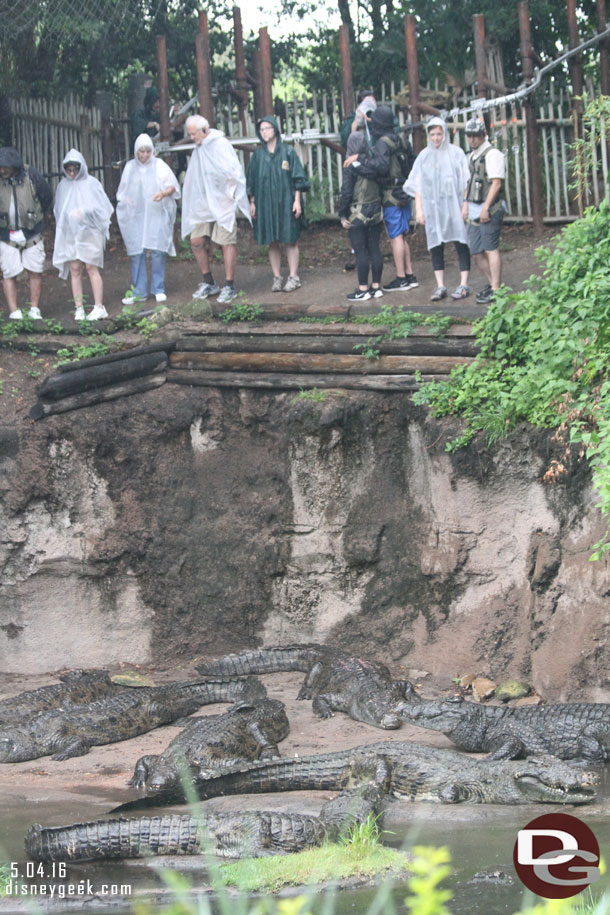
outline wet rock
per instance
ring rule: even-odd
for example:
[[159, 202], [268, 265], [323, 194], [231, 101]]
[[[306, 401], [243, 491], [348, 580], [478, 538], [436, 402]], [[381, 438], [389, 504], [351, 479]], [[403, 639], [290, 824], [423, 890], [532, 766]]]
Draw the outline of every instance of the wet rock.
[[541, 704], [542, 699], [537, 693], [533, 693], [525, 697], [520, 698], [512, 704], [516, 707], [527, 706], [533, 706]]
[[472, 682], [472, 691], [475, 701], [480, 702], [492, 696], [496, 690], [497, 684], [488, 678], [478, 677]]
[[515, 680], [507, 680], [498, 685], [495, 691], [495, 698], [501, 701], [506, 702], [513, 699], [519, 699], [529, 695], [531, 688], [527, 683]]

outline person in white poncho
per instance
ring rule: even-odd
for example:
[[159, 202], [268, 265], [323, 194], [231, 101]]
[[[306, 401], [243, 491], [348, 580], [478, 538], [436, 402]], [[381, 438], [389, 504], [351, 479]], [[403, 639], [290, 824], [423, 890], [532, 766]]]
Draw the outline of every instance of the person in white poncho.
[[[105, 242], [109, 236], [109, 225], [113, 208], [99, 181], [89, 174], [84, 158], [78, 150], [72, 148], [63, 159], [64, 178], [59, 183], [56, 194], [54, 210], [56, 229], [53, 262], [63, 280], [70, 276], [75, 309], [75, 320], [96, 320], [108, 317], [108, 313], [103, 304], [103, 282], [99, 268], [103, 266]], [[83, 264], [87, 269], [95, 305], [89, 314], [85, 316], [82, 276]]]
[[[218, 294], [218, 303], [229, 303], [236, 295], [234, 276], [237, 257], [237, 212], [240, 211], [251, 222], [244, 171], [232, 146], [221, 131], [210, 129], [208, 120], [197, 114], [186, 119], [186, 128], [189, 139], [195, 144], [188, 166], [183, 188], [182, 225], [182, 238], [190, 236], [192, 250], [202, 274], [202, 281], [193, 295], [197, 300]], [[221, 290], [214, 280], [210, 268], [210, 241], [222, 247], [225, 272], [225, 284]]]
[[437, 286], [431, 297], [431, 301], [438, 301], [448, 296], [444, 280], [444, 242], [453, 241], [457, 252], [460, 272], [460, 283], [452, 294], [452, 298], [458, 300], [471, 295], [468, 283], [470, 267], [470, 255], [462, 212], [464, 193], [470, 174], [467, 159], [463, 150], [450, 142], [446, 125], [441, 117], [432, 117], [427, 124], [428, 145], [418, 155], [403, 188], [406, 193], [415, 198], [416, 222], [425, 226], [427, 245], [431, 255]]
[[[165, 263], [167, 254], [175, 255], [173, 232], [177, 206], [176, 201], [180, 196], [178, 180], [169, 166], [155, 155], [151, 138], [146, 134], [140, 134], [134, 142], [134, 158], [127, 163], [123, 171], [117, 194], [117, 220], [131, 264], [132, 288], [121, 301], [126, 305], [131, 305], [146, 299], [149, 293], [155, 296], [157, 302], [165, 302]], [[147, 273], [147, 250], [151, 254], [151, 279], [149, 288]]]

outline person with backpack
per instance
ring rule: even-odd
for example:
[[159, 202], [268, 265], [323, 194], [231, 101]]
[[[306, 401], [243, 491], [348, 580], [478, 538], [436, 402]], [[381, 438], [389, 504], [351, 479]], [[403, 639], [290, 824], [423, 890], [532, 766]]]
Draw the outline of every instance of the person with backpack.
[[[380, 250], [379, 243], [383, 223], [382, 206], [382, 190], [375, 180], [363, 176], [355, 165], [344, 167], [339, 206], [339, 215], [343, 228], [348, 229], [350, 239], [356, 258], [358, 281], [358, 288], [347, 296], [348, 301], [362, 301], [383, 296], [383, 292], [380, 285], [383, 266], [383, 258]], [[354, 131], [347, 140], [347, 150], [350, 155], [366, 152], [368, 147], [365, 134], [361, 131]], [[371, 271], [371, 286], [368, 282], [369, 266]]]
[[362, 176], [378, 182], [383, 190], [383, 218], [391, 246], [396, 273], [396, 278], [382, 288], [384, 292], [406, 291], [419, 285], [412, 271], [411, 253], [407, 239], [411, 213], [410, 199], [403, 191], [403, 185], [410, 172], [415, 157], [410, 144], [403, 135], [396, 132], [392, 110], [386, 106], [378, 106], [372, 114], [369, 124], [369, 129], [376, 142], [371, 152], [348, 157], [345, 161], [345, 167], [354, 166]]

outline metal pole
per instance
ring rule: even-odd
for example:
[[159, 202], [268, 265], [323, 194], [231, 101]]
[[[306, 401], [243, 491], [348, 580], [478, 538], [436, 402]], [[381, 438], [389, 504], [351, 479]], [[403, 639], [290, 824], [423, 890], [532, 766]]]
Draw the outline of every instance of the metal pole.
[[[416, 41], [415, 18], [413, 14], [406, 14], [404, 21], [406, 56], [408, 81], [410, 100], [410, 116], [412, 122], [419, 122], [421, 115], [419, 92], [419, 77]], [[412, 135], [414, 153], [419, 153], [425, 145], [425, 136], [422, 128], [414, 128]]]
[[[602, 95], [606, 96], [610, 95], [610, 75], [609, 52], [610, 46], [606, 37], [599, 42], [600, 66], [600, 86]], [[605, 0], [596, 0], [597, 28], [598, 33], [603, 32], [606, 28], [606, 5]]]
[[341, 72], [341, 90], [342, 112], [344, 118], [354, 111], [355, 105], [352, 77], [350, 44], [349, 39], [349, 26], [346, 22], [339, 27], [339, 45]]
[[[534, 234], [539, 236], [543, 229], [542, 187], [536, 116], [535, 92], [528, 95], [524, 100], [523, 105], [525, 112], [529, 167], [530, 185], [530, 193]], [[531, 33], [528, 6], [527, 0], [521, 0], [518, 5], [519, 29], [523, 79], [527, 83], [532, 81], [534, 73], [531, 39]]]
[[195, 39], [197, 75], [199, 103], [200, 113], [208, 120], [211, 127], [215, 125], [212, 91], [211, 64], [209, 44], [209, 36], [207, 12], [199, 11], [199, 29]]
[[264, 114], [272, 114], [274, 109], [273, 104], [272, 83], [271, 52], [270, 43], [267, 26], [259, 29], [259, 53], [261, 84], [261, 98]]

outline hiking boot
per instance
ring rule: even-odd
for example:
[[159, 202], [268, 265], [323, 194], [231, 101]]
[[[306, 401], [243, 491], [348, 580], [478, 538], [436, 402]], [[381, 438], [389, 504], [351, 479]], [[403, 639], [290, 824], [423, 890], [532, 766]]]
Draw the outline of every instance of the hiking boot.
[[106, 309], [103, 305], [95, 305], [92, 310], [86, 318], [86, 320], [91, 321], [96, 321], [101, 319], [105, 319], [109, 317], [108, 313]]
[[271, 292], [281, 292], [283, 288], [283, 280], [281, 276], [274, 276], [271, 288]]
[[9, 319], [16, 320], [22, 320], [23, 317], [21, 309], [17, 309], [15, 310], [9, 314]]
[[220, 293], [220, 288], [216, 282], [210, 283], [202, 282], [197, 288], [191, 297], [194, 299], [202, 299], [202, 300]]
[[41, 320], [42, 316], [39, 308], [35, 306], [31, 306], [29, 310], [28, 315], [30, 319]]
[[430, 298], [430, 301], [439, 301], [447, 297], [447, 289], [444, 285], [436, 288]]
[[406, 274], [405, 279], [408, 283], [408, 288], [412, 289], [418, 287], [419, 284], [414, 274]]
[[286, 281], [283, 287], [283, 292], [291, 292], [301, 287], [301, 282], [298, 276], [289, 276]]
[[494, 291], [489, 283], [485, 288], [480, 291], [476, 296], [476, 302], [479, 304], [487, 304], [493, 301], [494, 295]]
[[379, 287], [375, 288], [371, 286], [369, 289], [370, 297], [373, 298], [378, 298], [383, 297], [383, 291], [381, 287]]
[[362, 301], [370, 299], [372, 297], [369, 289], [363, 290], [357, 288], [354, 292], [347, 295], [347, 299], [351, 301]]
[[382, 286], [384, 292], [403, 291], [407, 291], [410, 287], [409, 278], [405, 276], [406, 277], [397, 277], [389, 283]]
[[451, 295], [451, 298], [455, 300], [460, 300], [470, 296], [471, 291], [469, 287], [465, 285], [461, 284], [455, 290]]
[[217, 301], [220, 304], [227, 304], [231, 302], [238, 294], [234, 286], [227, 284], [225, 284], [220, 291]]
[[85, 320], [86, 316], [83, 306], [80, 306], [75, 309], [74, 318], [75, 321], [80, 321]]

